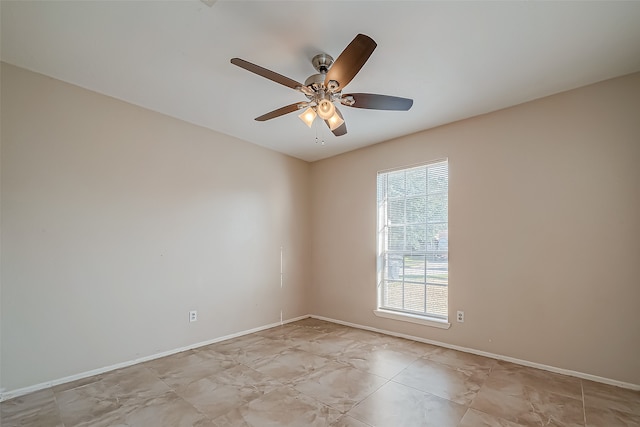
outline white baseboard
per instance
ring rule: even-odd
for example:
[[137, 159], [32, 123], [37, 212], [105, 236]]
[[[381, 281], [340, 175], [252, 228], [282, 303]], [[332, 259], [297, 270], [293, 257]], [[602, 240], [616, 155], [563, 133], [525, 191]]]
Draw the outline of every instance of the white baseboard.
[[18, 389], [6, 391], [0, 391], [0, 402], [58, 385], [101, 374], [156, 359], [223, 341], [257, 332], [277, 326], [301, 320], [310, 317], [309, 315], [304, 315], [298, 317], [270, 324], [228, 335], [201, 342], [159, 353], [147, 356], [84, 372], [58, 379]]
[[310, 315], [309, 317], [370, 331], [412, 340], [482, 356], [548, 371], [561, 374], [610, 385], [633, 390], [640, 391], [640, 384], [635, 384], [611, 379], [581, 372], [564, 369], [529, 361], [487, 352], [427, 339], [390, 331], [325, 317], [316, 315]]
[[62, 378], [18, 389], [6, 391], [0, 390], [0, 402], [58, 385], [127, 367], [137, 364], [223, 341], [257, 332], [277, 326], [301, 320], [309, 317], [370, 331], [412, 340], [504, 361], [588, 380], [633, 390], [640, 391], [640, 385], [616, 380], [580, 372], [555, 367], [502, 355], [487, 352], [437, 341], [348, 322], [316, 315], [305, 315], [282, 321], [201, 342], [144, 357], [131, 360]]

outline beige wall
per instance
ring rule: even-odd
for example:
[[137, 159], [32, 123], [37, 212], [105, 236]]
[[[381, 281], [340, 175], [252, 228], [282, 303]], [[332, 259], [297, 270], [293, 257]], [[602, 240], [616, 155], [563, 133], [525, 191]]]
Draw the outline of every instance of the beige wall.
[[[310, 299], [312, 313], [323, 316], [622, 381], [640, 385], [640, 74], [634, 74], [391, 141], [314, 163], [311, 169], [312, 219], [312, 287]], [[450, 308], [451, 329], [442, 330], [375, 317], [372, 312], [376, 305], [375, 271], [376, 171], [449, 157], [450, 181]], [[465, 324], [454, 323], [455, 310], [465, 310]]]
[[[13, 390], [216, 338], [278, 321], [310, 313], [640, 385], [640, 142], [640, 74], [620, 78], [370, 147], [309, 165], [262, 148], [33, 73], [2, 64], [1, 230], [2, 234], [0, 389]], [[378, 170], [445, 157], [450, 159], [450, 313], [464, 309], [467, 321], [446, 331], [375, 317], [375, 177]], [[284, 247], [285, 282], [280, 290], [280, 246]], [[190, 309], [198, 309], [199, 321], [191, 325], [185, 320]]]
[[[256, 146], [15, 67], [2, 64], [2, 283], [1, 353], [2, 388], [13, 390], [181, 347], [279, 321], [282, 309], [284, 319], [307, 314], [306, 295], [309, 267], [309, 164]], [[285, 287], [280, 288], [280, 246], [284, 247]], [[188, 324], [187, 313], [197, 308], [199, 320]]]

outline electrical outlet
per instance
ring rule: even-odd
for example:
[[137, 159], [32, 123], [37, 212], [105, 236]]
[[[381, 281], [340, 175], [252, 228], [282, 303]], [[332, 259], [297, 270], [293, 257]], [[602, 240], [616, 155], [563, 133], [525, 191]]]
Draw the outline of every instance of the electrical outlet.
[[457, 311], [457, 322], [463, 323], [464, 321], [464, 311]]
[[189, 311], [189, 322], [193, 322], [197, 321], [197, 311], [193, 310], [191, 311]]

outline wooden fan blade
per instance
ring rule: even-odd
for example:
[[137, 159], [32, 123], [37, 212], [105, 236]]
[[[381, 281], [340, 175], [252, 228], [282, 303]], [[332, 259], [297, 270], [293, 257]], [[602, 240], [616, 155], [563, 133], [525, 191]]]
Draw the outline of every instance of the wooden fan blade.
[[368, 109], [404, 111], [408, 111], [412, 107], [413, 103], [412, 99], [377, 94], [359, 93], [349, 94], [343, 95], [343, 97], [353, 97], [355, 103], [350, 107]]
[[[336, 137], [341, 136], [346, 134], [347, 132], [346, 122], [342, 122], [344, 123], [337, 128], [332, 131], [332, 132]], [[336, 108], [336, 112], [341, 119], [344, 120], [344, 119], [340, 111], [339, 111], [337, 107]], [[327, 119], [325, 122], [330, 129], [330, 125]]]
[[298, 110], [299, 103], [295, 103], [280, 108], [272, 111], [254, 119], [257, 121], [264, 121], [268, 120], [290, 113]]
[[346, 134], [347, 132], [346, 122], [339, 127], [332, 131], [332, 132], [336, 137], [341, 136]]
[[294, 80], [282, 75], [239, 58], [231, 58], [231, 63], [235, 65], [280, 84], [291, 88], [296, 89], [302, 86], [302, 84]]
[[350, 82], [364, 65], [377, 46], [376, 42], [368, 36], [362, 34], [358, 34], [333, 63], [326, 76], [325, 81], [326, 86], [331, 79], [337, 81], [341, 90]]

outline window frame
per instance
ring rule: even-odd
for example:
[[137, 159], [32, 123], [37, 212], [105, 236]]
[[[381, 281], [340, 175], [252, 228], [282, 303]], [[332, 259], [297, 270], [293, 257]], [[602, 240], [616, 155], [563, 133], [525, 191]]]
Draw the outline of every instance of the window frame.
[[[376, 283], [377, 300], [374, 312], [376, 316], [446, 329], [450, 327], [449, 316], [448, 289], [449, 285], [448, 274], [448, 198], [449, 162], [448, 157], [423, 163], [379, 171], [376, 176], [376, 228], [377, 284]], [[415, 283], [424, 286], [424, 309], [420, 311], [408, 309], [405, 303], [405, 283], [414, 282], [405, 280], [405, 272], [407, 257], [424, 257], [424, 279]], [[447, 247], [446, 251], [430, 248], [425, 238], [424, 248], [420, 250], [408, 249], [406, 227], [417, 225], [422, 226], [427, 230], [429, 226], [435, 224], [446, 225], [445, 229], [447, 233]], [[394, 307], [384, 304], [386, 283], [390, 281], [384, 269], [389, 267], [389, 254], [402, 257], [402, 308]], [[408, 188], [403, 188], [401, 196], [389, 196], [390, 190], [388, 182], [389, 176], [394, 173], [401, 172], [405, 173], [405, 184], [407, 171], [415, 170], [419, 173], [420, 169], [424, 170], [425, 182], [424, 192], [412, 195]], [[427, 286], [447, 286], [447, 302], [446, 315], [439, 315], [434, 312], [429, 313], [427, 302]], [[447, 277], [446, 284], [429, 283], [428, 272], [429, 257], [437, 255], [445, 255], [447, 262]], [[434, 168], [446, 163], [446, 190], [429, 192], [429, 168]], [[424, 218], [421, 222], [413, 222], [408, 219], [407, 210], [407, 201], [413, 197], [421, 197], [422, 193], [425, 197]], [[428, 211], [435, 205], [429, 203], [429, 197], [434, 197], [445, 194], [446, 206], [446, 221], [429, 221]], [[389, 229], [394, 226], [404, 227], [404, 247], [400, 249], [389, 249]], [[390, 202], [403, 200], [403, 222], [394, 225], [389, 218], [391, 214]], [[381, 176], [384, 176], [384, 186], [381, 191]]]

